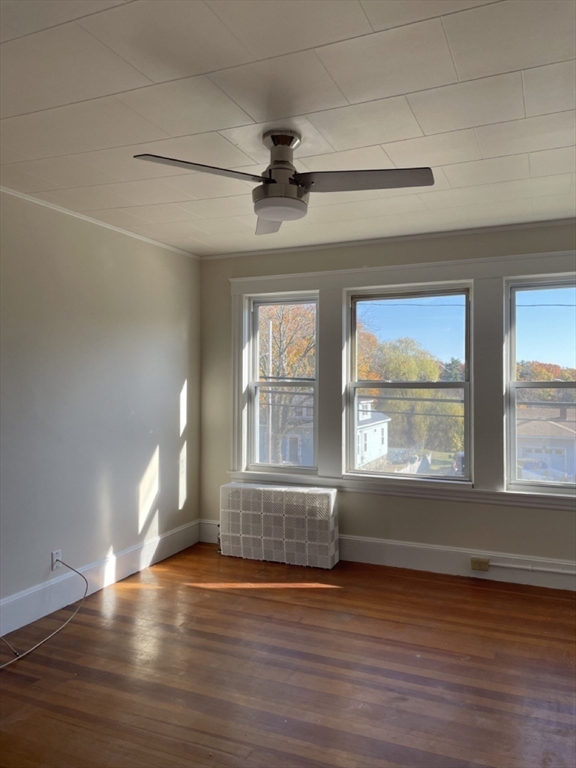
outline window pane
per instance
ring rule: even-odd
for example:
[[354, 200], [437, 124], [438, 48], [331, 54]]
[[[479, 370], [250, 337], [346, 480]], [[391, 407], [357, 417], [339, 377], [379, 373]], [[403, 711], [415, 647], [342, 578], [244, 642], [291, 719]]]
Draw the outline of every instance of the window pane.
[[257, 388], [257, 426], [256, 463], [304, 466], [310, 467], [314, 465], [314, 396], [312, 388], [300, 387], [274, 387], [262, 386]]
[[516, 390], [516, 433], [517, 479], [549, 483], [574, 483], [576, 471], [575, 449], [576, 445], [576, 391], [572, 389], [520, 389]]
[[518, 381], [551, 381], [555, 380], [576, 381], [576, 286], [532, 289], [518, 289], [514, 291], [516, 315], [516, 375]]
[[357, 389], [355, 408], [356, 449], [355, 469], [377, 473], [398, 473], [423, 476], [444, 476], [466, 478], [469, 474], [465, 457], [464, 416], [464, 390], [459, 388], [435, 390], [427, 389]]
[[316, 374], [316, 304], [312, 302], [308, 303], [296, 303], [256, 304], [258, 336], [258, 375], [263, 380], [306, 378], [314, 379]]
[[466, 294], [460, 293], [431, 296], [376, 298], [359, 299], [356, 303], [356, 320], [357, 380], [410, 381], [465, 381], [466, 327]]

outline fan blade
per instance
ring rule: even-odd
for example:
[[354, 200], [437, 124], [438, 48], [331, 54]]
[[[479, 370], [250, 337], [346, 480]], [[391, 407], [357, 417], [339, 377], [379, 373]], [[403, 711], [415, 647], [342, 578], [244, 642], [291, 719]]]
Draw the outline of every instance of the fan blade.
[[260, 217], [258, 217], [257, 222], [256, 230], [255, 234], [260, 235], [271, 234], [279, 231], [282, 223], [281, 221], [274, 221]]
[[187, 170], [207, 173], [239, 180], [260, 183], [269, 183], [273, 180], [267, 177], [259, 176], [238, 171], [194, 163], [186, 161], [149, 154], [134, 155], [134, 158], [165, 165], [182, 168]]
[[295, 173], [292, 177], [295, 183], [308, 188], [314, 192], [332, 192], [428, 186], [435, 184], [431, 168], [409, 168], [404, 169], [368, 170]]

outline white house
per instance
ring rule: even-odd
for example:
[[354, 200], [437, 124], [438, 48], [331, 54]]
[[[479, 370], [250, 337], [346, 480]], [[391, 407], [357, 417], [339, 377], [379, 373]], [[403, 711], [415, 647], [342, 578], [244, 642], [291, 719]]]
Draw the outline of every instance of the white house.
[[359, 401], [358, 405], [356, 427], [356, 468], [361, 469], [372, 462], [384, 457], [388, 454], [388, 423], [392, 421], [390, 417], [374, 409], [374, 401], [369, 399]]

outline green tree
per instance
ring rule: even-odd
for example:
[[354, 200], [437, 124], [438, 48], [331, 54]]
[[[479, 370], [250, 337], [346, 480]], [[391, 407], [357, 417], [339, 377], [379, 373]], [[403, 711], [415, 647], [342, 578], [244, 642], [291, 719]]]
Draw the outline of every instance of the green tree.
[[427, 435], [430, 422], [428, 414], [428, 403], [422, 400], [428, 397], [428, 391], [402, 388], [400, 382], [437, 381], [441, 370], [441, 362], [410, 337], [403, 337], [399, 339], [381, 342], [374, 357], [374, 363], [379, 380], [399, 383], [399, 389], [379, 393], [386, 398], [382, 403], [384, 412], [392, 417], [389, 427], [389, 437], [391, 445], [395, 445], [418, 451], [427, 446]]
[[465, 377], [465, 366], [460, 359], [453, 357], [447, 362], [442, 364], [442, 369], [440, 375], [440, 381], [464, 381]]
[[381, 342], [374, 357], [374, 366], [377, 377], [382, 380], [403, 382], [404, 381], [438, 381], [442, 363], [412, 338], [403, 337], [395, 340]]

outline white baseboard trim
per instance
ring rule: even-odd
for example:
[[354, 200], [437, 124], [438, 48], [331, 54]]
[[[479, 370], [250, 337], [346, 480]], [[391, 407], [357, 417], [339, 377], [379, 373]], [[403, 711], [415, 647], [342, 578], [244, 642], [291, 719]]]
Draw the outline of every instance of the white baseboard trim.
[[[460, 548], [340, 534], [340, 560], [367, 563], [505, 582], [576, 591], [576, 561], [564, 560]], [[219, 527], [218, 520], [202, 519], [200, 523], [200, 542], [217, 543]], [[491, 563], [489, 571], [471, 571], [469, 560], [473, 557], [488, 559]], [[549, 573], [531, 569], [551, 569], [555, 571], [568, 571], [569, 573]], [[501, 564], [508, 567], [499, 567], [495, 564]]]
[[[341, 535], [339, 539], [340, 543], [340, 559], [357, 562], [376, 564], [504, 582], [568, 590], [576, 590], [576, 562], [572, 561], [520, 555], [500, 552], [492, 552], [443, 546], [347, 535]], [[489, 571], [471, 571], [469, 560], [473, 557], [489, 559], [491, 564]], [[550, 573], [533, 570], [538, 568], [566, 571], [570, 573]], [[511, 567], [497, 567], [496, 563]]]
[[[75, 562], [69, 562], [75, 567], [88, 579], [90, 594], [121, 580], [200, 541], [200, 520], [195, 520], [151, 539], [134, 545], [124, 550], [79, 568]], [[84, 585], [81, 579], [75, 574], [62, 567], [62, 574], [45, 582], [0, 600], [0, 635], [7, 634], [78, 600], [83, 593]]]
[[200, 519], [200, 541], [207, 543], [218, 543], [219, 527], [219, 521], [211, 519]]

